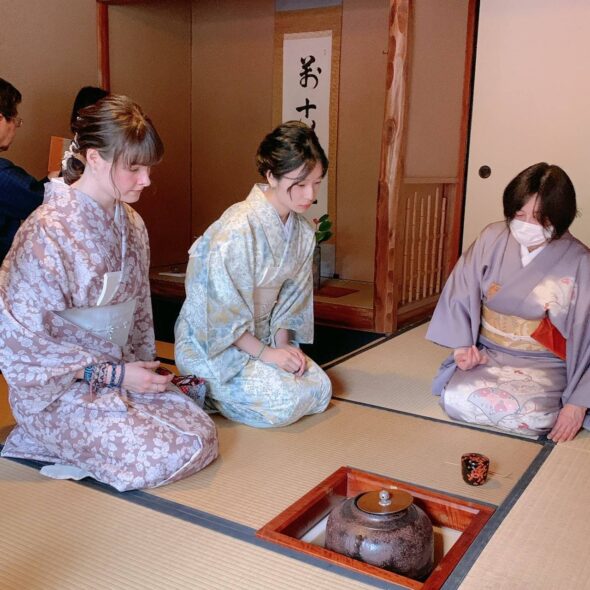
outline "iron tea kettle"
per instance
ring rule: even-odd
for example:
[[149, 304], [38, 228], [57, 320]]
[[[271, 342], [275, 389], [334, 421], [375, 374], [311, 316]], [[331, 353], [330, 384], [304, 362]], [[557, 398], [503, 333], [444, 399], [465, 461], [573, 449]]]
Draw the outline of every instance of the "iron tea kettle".
[[387, 570], [415, 579], [423, 579], [429, 575], [434, 566], [434, 539], [432, 523], [424, 511], [414, 504], [412, 494], [398, 489], [383, 490], [360, 493], [355, 497], [346, 499], [332, 510], [327, 520], [325, 543], [326, 548]]

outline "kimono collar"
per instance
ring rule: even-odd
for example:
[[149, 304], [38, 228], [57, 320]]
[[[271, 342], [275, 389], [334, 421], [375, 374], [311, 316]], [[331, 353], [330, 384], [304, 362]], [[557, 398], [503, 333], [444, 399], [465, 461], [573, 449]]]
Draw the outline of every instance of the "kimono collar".
[[[508, 231], [509, 236], [506, 246], [506, 255], [504, 259], [507, 264], [503, 264], [501, 274], [501, 290], [493, 296], [495, 310], [514, 314], [514, 302], [518, 300], [522, 304], [531, 291], [542, 281], [546, 278], [551, 269], [557, 268], [560, 260], [564, 257], [573, 243], [572, 235], [567, 231], [558, 239], [550, 241], [528, 265], [522, 267], [520, 256], [520, 246]], [[516, 265], [520, 266], [519, 270], [515, 269]], [[505, 309], [512, 309], [512, 311], [506, 312]], [[523, 309], [518, 313], [526, 313]]]
[[[246, 200], [250, 204], [253, 206], [256, 213], [261, 221], [272, 226], [280, 227], [282, 232], [284, 233], [284, 224], [278, 212], [268, 199], [265, 194], [269, 187], [269, 185], [260, 183], [254, 185]], [[295, 213], [291, 212], [288, 217], [296, 217]]]
[[96, 241], [96, 246], [102, 251], [102, 255], [108, 258], [110, 252], [119, 250], [121, 259], [125, 264], [126, 250], [129, 231], [127, 205], [121, 202], [115, 209], [115, 215], [111, 215], [100, 204], [87, 194], [66, 184], [62, 179], [53, 179], [46, 186], [44, 202], [66, 215], [71, 223], [81, 224], [98, 234], [101, 239]]
[[289, 239], [285, 234], [285, 227], [281, 219], [279, 214], [264, 194], [268, 189], [268, 185], [264, 184], [255, 184], [246, 200], [251, 207], [254, 213], [260, 222], [264, 232], [272, 249], [273, 255], [278, 263], [283, 257], [289, 244], [293, 239], [297, 237], [299, 229], [299, 216], [293, 212], [290, 213], [292, 227]]
[[52, 204], [60, 209], [78, 206], [83, 213], [88, 213], [111, 226], [115, 218], [109, 214], [101, 205], [86, 193], [68, 185], [60, 178], [53, 178], [46, 186], [44, 199], [44, 203]]

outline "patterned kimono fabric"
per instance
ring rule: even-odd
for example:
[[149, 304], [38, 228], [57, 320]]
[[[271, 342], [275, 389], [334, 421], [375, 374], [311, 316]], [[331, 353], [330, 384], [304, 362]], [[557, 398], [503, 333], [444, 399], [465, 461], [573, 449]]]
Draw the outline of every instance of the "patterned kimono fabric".
[[[87, 365], [105, 362], [153, 360], [155, 351], [149, 284], [149, 252], [147, 231], [139, 215], [129, 205], [119, 205], [114, 220], [90, 197], [56, 180], [47, 185], [45, 201], [23, 224], [0, 272], [0, 366], [9, 386], [9, 399], [17, 424], [5, 444], [2, 455], [58, 463], [77, 467], [120, 491], [157, 486], [194, 474], [216, 458], [218, 450], [215, 427], [209, 417], [187, 397], [176, 390], [150, 394], [103, 388], [91, 391], [88, 383], [75, 379], [75, 373]], [[120, 305], [135, 299], [134, 312], [127, 327], [130, 333], [121, 347], [110, 339], [109, 330], [102, 336], [66, 319], [68, 313], [96, 308], [105, 274], [119, 272], [120, 281], [110, 303]]]
[[[475, 344], [486, 353], [488, 362], [466, 371], [458, 369], [451, 354], [443, 363], [434, 381], [433, 392], [441, 397], [441, 404], [450, 417], [465, 422], [496, 427], [506, 431], [527, 435], [540, 435], [550, 432], [564, 403], [590, 407], [590, 333], [588, 320], [590, 312], [590, 256], [586, 247], [568, 233], [546, 245], [530, 263], [523, 267], [519, 246], [503, 221], [489, 225], [458, 262], [446, 284], [428, 329], [427, 338], [437, 343], [454, 349]], [[590, 422], [587, 415], [583, 426], [590, 429]]]
[[176, 325], [176, 362], [181, 371], [199, 375], [207, 380], [210, 400], [226, 418], [257, 427], [283, 426], [294, 422], [303, 416], [324, 411], [331, 397], [331, 384], [326, 374], [309, 357], [304, 375], [298, 378], [280, 368], [252, 358], [232, 344], [247, 331], [268, 345], [273, 344], [276, 333], [281, 328], [291, 331], [293, 343], [310, 343], [313, 338], [313, 303], [311, 261], [315, 240], [314, 231], [304, 218], [292, 212], [290, 236], [286, 236], [281, 218], [263, 194], [267, 185], [255, 185], [246, 200], [233, 206], [199, 238], [191, 248], [186, 283], [187, 296]]

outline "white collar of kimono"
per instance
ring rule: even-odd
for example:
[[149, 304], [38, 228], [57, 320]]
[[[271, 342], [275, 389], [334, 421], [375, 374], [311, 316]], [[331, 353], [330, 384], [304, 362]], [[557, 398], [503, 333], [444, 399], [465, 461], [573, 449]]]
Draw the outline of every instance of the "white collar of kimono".
[[272, 208], [280, 222], [287, 240], [290, 238], [293, 230], [294, 220], [295, 215], [291, 211], [289, 214], [287, 220], [283, 222], [278, 212], [266, 197], [264, 194], [268, 189], [270, 185], [263, 183], [257, 183], [256, 187], [263, 193], [263, 197], [266, 203]]
[[546, 246], [546, 244], [544, 244], [530, 252], [527, 247], [520, 245], [521, 260], [523, 267], [527, 266]]

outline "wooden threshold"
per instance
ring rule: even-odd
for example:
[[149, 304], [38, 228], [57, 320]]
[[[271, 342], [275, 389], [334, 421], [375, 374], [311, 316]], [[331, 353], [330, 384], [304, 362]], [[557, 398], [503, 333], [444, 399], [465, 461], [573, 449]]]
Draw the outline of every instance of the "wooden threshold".
[[365, 331], [374, 331], [373, 309], [364, 307], [356, 307], [339, 304], [334, 304], [316, 301], [314, 303], [314, 319], [318, 324], [355, 329]]

